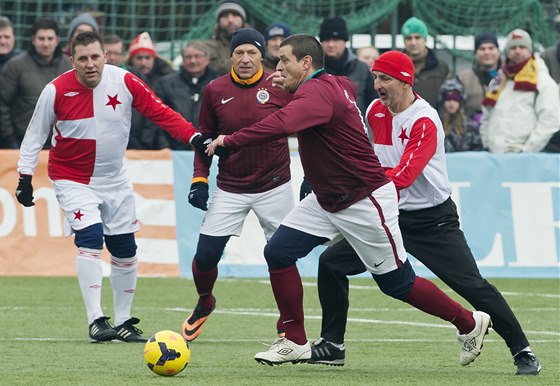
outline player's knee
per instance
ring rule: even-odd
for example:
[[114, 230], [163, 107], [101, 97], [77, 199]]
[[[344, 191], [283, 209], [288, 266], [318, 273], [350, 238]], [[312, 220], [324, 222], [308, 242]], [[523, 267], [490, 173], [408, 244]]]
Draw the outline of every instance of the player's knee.
[[413, 286], [416, 275], [408, 259], [404, 264], [395, 270], [381, 275], [372, 275], [382, 292], [387, 295], [403, 301], [406, 299]]
[[294, 259], [290, 258], [290, 256], [285, 254], [283, 249], [276, 248], [274, 244], [269, 241], [264, 248], [264, 257], [269, 268], [275, 269], [280, 268], [285, 268], [290, 266], [295, 263]]
[[105, 235], [105, 243], [108, 249], [112, 256], [119, 258], [130, 258], [136, 255], [137, 246], [135, 242], [135, 238], [133, 233], [126, 233], [128, 234], [114, 235]]
[[194, 257], [197, 267], [201, 271], [207, 271], [217, 266], [221, 258], [227, 242], [231, 236], [210, 236], [201, 234], [199, 237], [196, 253]]
[[316, 236], [310, 234], [281, 224], [266, 245], [264, 249], [264, 256], [270, 269], [275, 269], [288, 267], [296, 263], [298, 259], [305, 256], [318, 245], [328, 242], [327, 238]]
[[103, 247], [103, 227], [101, 223], [96, 223], [85, 228], [77, 231], [75, 231], [75, 235], [74, 244], [79, 248], [85, 248], [101, 250]]
[[274, 242], [274, 238], [265, 245], [264, 252], [264, 256], [267, 262], [269, 268], [274, 269], [289, 267], [297, 262], [297, 258], [291, 255], [286, 248]]

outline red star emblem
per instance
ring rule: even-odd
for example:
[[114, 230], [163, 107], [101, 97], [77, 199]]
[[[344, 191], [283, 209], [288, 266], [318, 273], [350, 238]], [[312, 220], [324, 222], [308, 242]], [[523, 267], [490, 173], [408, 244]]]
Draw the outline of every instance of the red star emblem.
[[407, 136], [405, 128], [403, 128], [405, 127], [401, 128], [401, 134], [397, 137], [400, 138], [403, 144], [404, 144], [405, 139], [406, 140], [410, 138]]
[[74, 217], [75, 215], [74, 219], [76, 220], [76, 219], [80, 221], [81, 221], [81, 218], [85, 215], [81, 213], [81, 210], [76, 211], [78, 212], [74, 212]]
[[117, 105], [121, 104], [123, 103], [118, 100], [118, 94], [116, 94], [113, 96], [107, 95], [109, 100], [106, 104], [106, 106], [111, 106], [115, 111]]

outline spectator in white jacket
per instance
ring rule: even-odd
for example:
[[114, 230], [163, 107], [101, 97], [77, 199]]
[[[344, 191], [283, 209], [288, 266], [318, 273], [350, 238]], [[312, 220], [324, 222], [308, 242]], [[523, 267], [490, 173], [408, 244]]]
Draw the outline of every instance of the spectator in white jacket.
[[532, 39], [526, 31], [520, 29], [516, 29], [509, 33], [505, 50], [506, 59], [496, 78], [490, 83], [488, 91], [483, 101], [483, 115], [480, 131], [484, 147], [494, 153], [541, 152], [550, 139], [560, 128], [560, 98], [558, 85], [551, 77], [543, 60], [533, 55]]

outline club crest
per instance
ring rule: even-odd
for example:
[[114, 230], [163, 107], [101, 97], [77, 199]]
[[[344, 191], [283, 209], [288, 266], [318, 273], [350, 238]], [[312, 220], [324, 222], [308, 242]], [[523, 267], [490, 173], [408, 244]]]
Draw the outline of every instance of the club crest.
[[270, 95], [266, 89], [267, 88], [263, 88], [258, 90], [256, 95], [258, 103], [260, 104], [264, 104], [270, 99]]

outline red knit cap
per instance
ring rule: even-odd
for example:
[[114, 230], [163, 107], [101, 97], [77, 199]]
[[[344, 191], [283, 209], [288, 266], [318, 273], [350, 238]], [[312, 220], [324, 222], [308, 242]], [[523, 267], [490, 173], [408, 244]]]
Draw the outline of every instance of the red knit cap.
[[150, 36], [148, 32], [143, 32], [136, 37], [130, 44], [128, 57], [131, 58], [138, 54], [142, 52], [148, 53], [150, 55], [157, 57], [157, 52], [156, 52], [152, 41]]
[[372, 71], [377, 71], [382, 72], [409, 84], [414, 85], [414, 66], [412, 61], [409, 56], [402, 52], [394, 50], [383, 53], [378, 59], [376, 59], [372, 67]]

